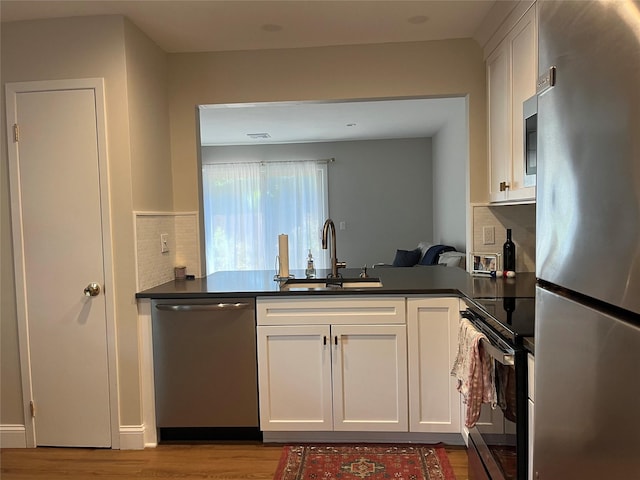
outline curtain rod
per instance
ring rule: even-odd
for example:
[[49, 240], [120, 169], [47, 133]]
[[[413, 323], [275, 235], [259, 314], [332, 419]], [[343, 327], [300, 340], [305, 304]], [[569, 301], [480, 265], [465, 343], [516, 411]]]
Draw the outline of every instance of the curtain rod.
[[244, 164], [257, 164], [264, 165], [267, 163], [286, 163], [307, 162], [311, 161], [312, 162], [320, 163], [320, 164], [324, 163], [328, 164], [336, 161], [334, 157], [325, 159], [309, 160], [282, 160], [260, 161], [246, 161], [224, 162], [213, 162], [203, 163], [203, 165], [221, 165]]

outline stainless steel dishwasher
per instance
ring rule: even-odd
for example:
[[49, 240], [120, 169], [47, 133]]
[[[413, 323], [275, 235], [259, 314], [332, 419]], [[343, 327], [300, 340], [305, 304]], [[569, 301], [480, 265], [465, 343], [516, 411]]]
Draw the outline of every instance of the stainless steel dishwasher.
[[152, 319], [156, 420], [160, 441], [183, 441], [259, 439], [257, 375], [255, 298], [222, 298], [180, 300], [152, 299]]

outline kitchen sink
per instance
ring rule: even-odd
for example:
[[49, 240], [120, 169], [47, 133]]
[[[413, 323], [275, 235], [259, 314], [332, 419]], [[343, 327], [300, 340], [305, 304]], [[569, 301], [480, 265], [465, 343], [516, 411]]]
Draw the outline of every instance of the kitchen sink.
[[293, 278], [286, 281], [281, 285], [281, 290], [316, 290], [320, 289], [325, 290], [342, 290], [347, 289], [352, 290], [356, 289], [379, 288], [383, 286], [379, 278], [370, 277], [360, 278], [341, 278], [311, 279], [297, 279]]

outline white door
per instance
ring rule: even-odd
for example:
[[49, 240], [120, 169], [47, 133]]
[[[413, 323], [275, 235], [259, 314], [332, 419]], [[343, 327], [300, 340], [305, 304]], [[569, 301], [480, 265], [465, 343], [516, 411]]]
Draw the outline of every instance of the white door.
[[332, 431], [331, 366], [330, 326], [326, 325], [306, 325], [304, 326], [257, 326], [257, 335], [260, 418], [261, 429], [265, 431]]
[[333, 374], [334, 431], [385, 431], [404, 432], [408, 431], [406, 326], [402, 325], [332, 325], [331, 331], [334, 353]]
[[448, 433], [457, 433], [461, 432], [460, 411], [461, 402], [456, 379], [449, 374], [457, 354], [460, 304], [458, 298], [411, 298], [407, 300], [407, 319], [409, 362], [410, 431], [415, 432]]
[[[106, 161], [100, 147], [99, 99], [95, 88], [66, 88], [41, 90], [54, 82], [37, 82], [34, 89], [20, 88], [28, 84], [7, 85], [7, 117], [11, 179], [13, 228], [19, 312], [21, 327], [21, 358], [28, 361], [27, 374], [30, 378], [30, 386], [23, 379], [25, 402], [33, 401], [33, 418], [25, 421], [34, 429], [36, 445], [109, 447], [112, 443], [107, 328], [107, 304], [104, 293], [105, 273], [103, 246], [103, 213], [100, 162]], [[87, 297], [84, 288], [95, 282], [101, 290]], [[13, 124], [18, 124], [18, 134], [14, 137]]]
[[500, 184], [509, 181], [510, 173], [508, 166], [510, 161], [509, 157], [510, 149], [509, 109], [510, 105], [509, 98], [509, 71], [510, 67], [508, 46], [502, 43], [487, 59], [488, 118], [489, 138], [489, 192], [491, 201], [506, 201], [506, 192], [500, 188]]

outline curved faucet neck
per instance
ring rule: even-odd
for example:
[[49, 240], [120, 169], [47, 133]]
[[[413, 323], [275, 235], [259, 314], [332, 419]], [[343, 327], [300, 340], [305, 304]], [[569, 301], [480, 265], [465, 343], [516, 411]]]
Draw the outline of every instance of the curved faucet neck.
[[331, 277], [338, 277], [338, 263], [336, 249], [336, 234], [334, 222], [330, 219], [327, 219], [324, 224], [323, 228], [322, 241], [322, 248], [327, 250], [328, 246], [328, 238], [329, 230], [331, 230], [331, 246], [330, 250], [331, 262]]

